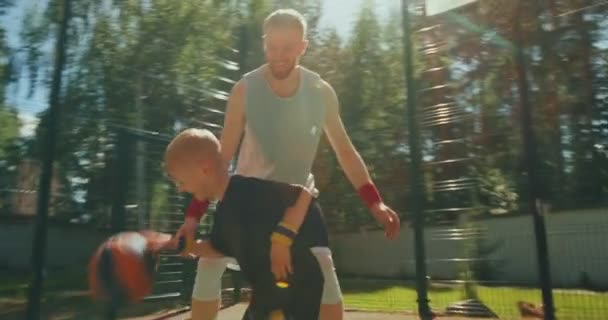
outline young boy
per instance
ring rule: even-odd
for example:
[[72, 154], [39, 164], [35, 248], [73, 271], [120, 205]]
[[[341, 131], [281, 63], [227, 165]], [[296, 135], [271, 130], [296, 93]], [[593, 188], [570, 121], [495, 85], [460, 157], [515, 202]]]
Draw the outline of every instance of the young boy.
[[[227, 165], [222, 159], [220, 142], [210, 131], [197, 129], [187, 129], [175, 137], [166, 149], [165, 158], [166, 170], [181, 191], [190, 193], [197, 199], [214, 199], [218, 201], [217, 209], [209, 243], [214, 249], [225, 255], [235, 257], [252, 288], [252, 300], [247, 312], [248, 319], [266, 319], [275, 310], [282, 310], [288, 319], [318, 319], [323, 287], [323, 276], [318, 261], [309, 249], [321, 246], [328, 246], [328, 238], [320, 207], [316, 201], [309, 198], [299, 196], [302, 191], [311, 192], [305, 187], [241, 176], [229, 176]], [[283, 279], [277, 279], [271, 271], [270, 261], [271, 241], [289, 246], [292, 258], [291, 270], [287, 270]], [[310, 202], [303, 222], [296, 234], [294, 228], [282, 222], [285, 210], [290, 207], [306, 206]], [[195, 255], [204, 256], [214, 251], [200, 245], [193, 250]], [[277, 280], [282, 280], [288, 283], [287, 288], [277, 285]]]

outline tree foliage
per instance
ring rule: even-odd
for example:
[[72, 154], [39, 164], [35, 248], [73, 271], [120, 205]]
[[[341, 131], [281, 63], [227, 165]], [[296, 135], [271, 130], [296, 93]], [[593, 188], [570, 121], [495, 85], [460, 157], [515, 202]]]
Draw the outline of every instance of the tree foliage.
[[[7, 212], [10, 206], [10, 199], [12, 194], [9, 189], [14, 186], [16, 166], [21, 152], [19, 145], [20, 122], [17, 111], [14, 107], [6, 103], [6, 89], [9, 83], [13, 81], [12, 50], [9, 46], [6, 35], [6, 30], [0, 26], [0, 126], [0, 214]], [[4, 16], [8, 8], [12, 5], [12, 1], [0, 1], [0, 17]]]
[[[344, 38], [334, 29], [321, 29], [322, 1], [266, 0], [214, 1], [118, 1], [76, 0], [69, 27], [68, 60], [62, 92], [62, 125], [57, 163], [66, 193], [95, 215], [107, 214], [113, 195], [108, 189], [115, 171], [115, 129], [121, 127], [171, 134], [183, 126], [221, 125], [226, 95], [233, 81], [263, 62], [261, 27], [266, 14], [277, 8], [295, 7], [307, 16], [310, 45], [301, 63], [322, 75], [337, 91], [345, 127], [387, 202], [406, 218], [409, 199], [409, 151], [406, 122], [406, 84], [403, 70], [402, 25], [397, 11], [380, 20], [370, 0], [359, 10], [349, 38]], [[479, 200], [486, 214], [523, 212], [527, 206], [527, 183], [520, 126], [521, 94], [518, 90], [514, 47], [521, 46], [525, 55], [531, 103], [537, 140], [543, 197], [557, 209], [605, 205], [608, 193], [608, 39], [607, 8], [594, 1], [551, 0], [537, 6], [535, 1], [488, 0], [434, 17], [414, 16], [416, 27], [431, 22], [442, 26], [442, 38], [448, 51], [446, 60], [435, 61], [448, 69], [441, 80], [424, 77], [423, 71], [433, 67], [425, 55], [428, 44], [414, 38], [417, 88], [423, 88], [436, 80], [449, 82], [454, 88], [453, 99], [461, 109], [473, 115], [470, 130], [461, 134], [467, 138], [467, 149], [435, 145], [432, 139], [446, 137], [448, 130], [459, 130], [456, 125], [445, 131], [421, 130], [425, 166], [423, 172], [432, 205], [440, 207], [471, 196], [454, 193], [442, 195], [433, 191], [433, 184], [455, 172], [429, 170], [429, 162], [454, 158], [466, 152], [476, 159], [466, 173], [478, 179]], [[375, 225], [338, 163], [326, 139], [322, 140], [313, 169], [330, 226], [337, 231]], [[20, 76], [29, 78], [32, 90], [47, 85], [53, 60], [45, 50], [53, 40], [58, 11], [57, 0], [51, 0], [46, 8], [30, 11], [22, 33], [24, 58]], [[149, 146], [142, 149], [150, 160], [145, 164], [149, 198], [168, 194], [161, 184], [160, 148]], [[0, 144], [10, 145], [16, 136], [17, 114], [4, 105], [0, 117]], [[46, 115], [43, 111], [35, 137], [26, 145], [27, 157], [40, 157], [40, 139], [45, 133]], [[2, 56], [2, 79], [9, 79], [11, 57]], [[149, 205], [154, 208], [166, 208], [168, 203], [154, 198]], [[419, 109], [430, 102], [419, 96]], [[2, 53], [12, 54], [1, 41]], [[135, 153], [128, 161], [132, 164], [138, 160]], [[515, 23], [522, 24], [518, 34]], [[239, 62], [240, 70], [231, 61]]]

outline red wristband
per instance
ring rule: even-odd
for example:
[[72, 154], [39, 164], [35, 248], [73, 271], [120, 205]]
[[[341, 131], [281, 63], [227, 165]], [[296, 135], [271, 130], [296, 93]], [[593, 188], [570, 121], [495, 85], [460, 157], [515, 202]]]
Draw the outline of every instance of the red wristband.
[[360, 187], [358, 191], [359, 195], [367, 207], [370, 208], [374, 205], [378, 203], [382, 202], [382, 199], [377, 188], [376, 187], [373, 183], [368, 183]]
[[193, 197], [186, 211], [186, 217], [192, 217], [200, 220], [205, 213], [209, 205], [209, 201], [207, 200], [203, 201], [199, 201], [199, 200]]

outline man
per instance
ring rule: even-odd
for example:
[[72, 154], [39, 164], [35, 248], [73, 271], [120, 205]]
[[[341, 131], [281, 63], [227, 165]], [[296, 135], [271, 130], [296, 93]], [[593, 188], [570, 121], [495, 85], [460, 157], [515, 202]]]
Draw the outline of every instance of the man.
[[[165, 155], [166, 170], [181, 191], [191, 193], [196, 199], [214, 199], [219, 201], [209, 241], [211, 246], [223, 254], [235, 257], [252, 289], [252, 297], [245, 319], [267, 320], [273, 312], [282, 312], [286, 319], [309, 320], [318, 318], [324, 280], [318, 263], [310, 248], [328, 245], [328, 236], [320, 207], [315, 201], [310, 205], [312, 194], [304, 187], [236, 175], [229, 177], [228, 166], [222, 158], [219, 141], [209, 130], [189, 129], [177, 135], [167, 147]], [[270, 243], [279, 243], [293, 253], [293, 273], [285, 278], [287, 286], [278, 286], [275, 277], [270, 270]], [[307, 212], [298, 232], [284, 221], [284, 211], [291, 206]], [[215, 254], [205, 243], [195, 245], [189, 253], [204, 257]]]
[[[233, 86], [227, 105], [221, 138], [222, 152], [225, 161], [230, 161], [241, 143], [236, 173], [240, 175], [295, 184], [311, 186], [315, 183], [310, 172], [322, 131], [324, 131], [346, 175], [378, 222], [384, 226], [388, 239], [396, 238], [400, 229], [399, 217], [392, 209], [385, 205], [371, 179], [364, 162], [352, 144], [340, 118], [338, 99], [332, 87], [315, 73], [301, 66], [299, 62], [307, 47], [305, 19], [295, 10], [278, 10], [269, 15], [264, 22], [264, 49], [266, 64], [247, 74]], [[220, 279], [230, 259], [200, 259], [193, 293], [192, 308], [194, 320], [215, 320], [220, 301]], [[314, 250], [324, 276], [324, 284], [320, 320], [339, 320], [343, 318], [342, 296], [329, 247], [319, 247]], [[290, 272], [290, 261], [289, 250], [279, 244], [273, 243], [271, 247], [271, 268], [277, 278], [281, 278]], [[193, 233], [208, 203], [194, 200], [187, 211], [186, 220], [178, 234]], [[294, 207], [287, 210], [285, 220], [297, 230], [307, 213]]]

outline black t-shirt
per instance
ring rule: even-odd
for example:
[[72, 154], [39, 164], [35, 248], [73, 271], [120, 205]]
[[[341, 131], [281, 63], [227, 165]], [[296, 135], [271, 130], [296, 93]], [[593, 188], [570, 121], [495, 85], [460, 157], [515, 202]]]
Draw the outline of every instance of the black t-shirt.
[[294, 185], [235, 175], [231, 178], [222, 201], [218, 204], [210, 237], [211, 245], [225, 255], [234, 257], [239, 264], [243, 273], [252, 286], [252, 301], [248, 312], [255, 315], [253, 319], [264, 318], [270, 310], [283, 309], [295, 319], [317, 319], [323, 284], [323, 277], [317, 261], [311, 252], [310, 247], [328, 247], [328, 236], [321, 209], [316, 200], [312, 201], [305, 218], [291, 247], [293, 274], [289, 279], [290, 287], [284, 290], [278, 289], [270, 265], [270, 238], [277, 225], [281, 221], [286, 209], [294, 204], [302, 189]]
[[[235, 225], [246, 227], [244, 233], [251, 237], [248, 241], [261, 245], [270, 245], [270, 236], [282, 219], [286, 209], [294, 204], [303, 189], [293, 185], [261, 179], [236, 175], [231, 177], [229, 184], [222, 200], [218, 205], [214, 217], [214, 225], [210, 236], [212, 243], [216, 249], [229, 256], [236, 255], [227, 244], [234, 241], [226, 241], [235, 236]], [[313, 199], [303, 222], [293, 243], [292, 249], [319, 247], [328, 247], [328, 234], [321, 209], [317, 201]]]

